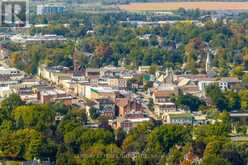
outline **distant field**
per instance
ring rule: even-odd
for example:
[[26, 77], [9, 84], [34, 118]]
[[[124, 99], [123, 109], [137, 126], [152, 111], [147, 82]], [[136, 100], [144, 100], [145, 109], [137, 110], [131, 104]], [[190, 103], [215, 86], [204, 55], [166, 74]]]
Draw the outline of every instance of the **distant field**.
[[176, 10], [180, 8], [184, 8], [188, 10], [196, 9], [208, 11], [228, 10], [236, 10], [240, 11], [243, 10], [247, 10], [248, 12], [248, 2], [165, 2], [161, 3], [160, 2], [156, 3], [132, 3], [124, 5], [119, 5], [120, 10], [133, 11], [167, 11]]

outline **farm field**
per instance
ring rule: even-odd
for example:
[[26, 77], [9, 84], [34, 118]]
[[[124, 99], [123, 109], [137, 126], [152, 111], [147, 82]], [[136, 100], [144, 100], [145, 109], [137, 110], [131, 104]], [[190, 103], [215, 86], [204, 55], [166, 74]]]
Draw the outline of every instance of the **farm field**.
[[208, 11], [230, 10], [235, 10], [239, 11], [246, 10], [248, 11], [248, 2], [161, 2], [163, 3], [158, 2], [156, 3], [132, 3], [123, 5], [119, 5], [119, 7], [121, 10], [130, 11], [169, 11], [176, 10], [180, 8], [183, 8], [189, 10], [196, 9]]

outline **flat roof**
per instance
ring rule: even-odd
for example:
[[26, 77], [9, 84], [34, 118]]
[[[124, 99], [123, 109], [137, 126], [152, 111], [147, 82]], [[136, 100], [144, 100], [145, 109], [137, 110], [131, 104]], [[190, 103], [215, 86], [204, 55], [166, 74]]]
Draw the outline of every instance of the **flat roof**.
[[248, 113], [230, 113], [230, 117], [248, 117]]

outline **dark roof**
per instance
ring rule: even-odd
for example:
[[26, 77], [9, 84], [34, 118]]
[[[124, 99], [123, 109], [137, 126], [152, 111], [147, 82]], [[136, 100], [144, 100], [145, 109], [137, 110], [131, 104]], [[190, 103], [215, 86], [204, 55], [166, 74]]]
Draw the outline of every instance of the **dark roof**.
[[101, 99], [96, 99], [96, 102], [103, 104], [114, 104], [114, 102], [113, 101], [109, 99], [103, 99], [105, 98]]
[[50, 165], [51, 164], [50, 161], [40, 161], [36, 160], [32, 160], [30, 161], [25, 161], [24, 160], [23, 165]]

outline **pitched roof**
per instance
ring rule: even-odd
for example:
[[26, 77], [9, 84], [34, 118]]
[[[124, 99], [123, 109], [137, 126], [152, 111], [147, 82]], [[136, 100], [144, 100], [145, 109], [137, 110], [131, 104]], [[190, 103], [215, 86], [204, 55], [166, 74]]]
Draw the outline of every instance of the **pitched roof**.
[[229, 82], [234, 83], [238, 83], [241, 81], [236, 77], [225, 77], [221, 78], [221, 81]]
[[168, 97], [176, 93], [175, 92], [174, 90], [164, 90], [162, 91], [154, 91], [154, 96], [157, 97]]
[[117, 98], [116, 101], [115, 101], [117, 106], [124, 107], [128, 105], [129, 103], [129, 99], [127, 98]]
[[193, 118], [193, 116], [189, 113], [182, 113], [180, 114], [170, 114], [168, 115], [172, 118]]

